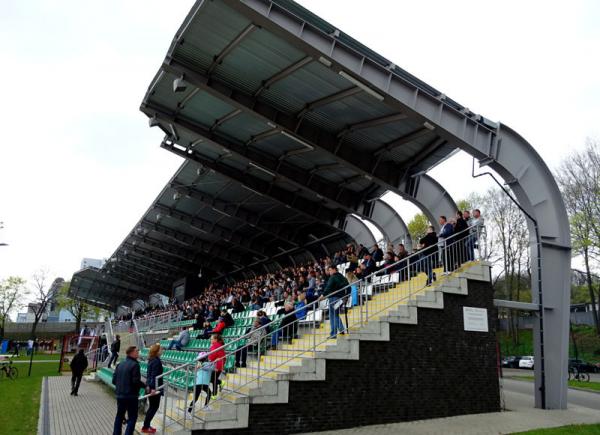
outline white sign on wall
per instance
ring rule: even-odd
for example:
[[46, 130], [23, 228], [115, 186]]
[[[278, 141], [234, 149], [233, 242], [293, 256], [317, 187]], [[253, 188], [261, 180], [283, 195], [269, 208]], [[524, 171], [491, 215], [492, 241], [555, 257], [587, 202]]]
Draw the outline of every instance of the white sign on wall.
[[464, 329], [465, 331], [488, 332], [488, 322], [487, 309], [470, 307], [463, 307]]

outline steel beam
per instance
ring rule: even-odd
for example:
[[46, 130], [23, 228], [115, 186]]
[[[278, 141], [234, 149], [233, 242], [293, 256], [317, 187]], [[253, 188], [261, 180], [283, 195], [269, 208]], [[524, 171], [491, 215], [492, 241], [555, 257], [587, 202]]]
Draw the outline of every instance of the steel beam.
[[[142, 106], [142, 110], [148, 115], [180, 128], [200, 137], [205, 141], [211, 142], [235, 156], [263, 167], [276, 178], [280, 178], [286, 182], [318, 198], [321, 197], [333, 206], [341, 208], [348, 213], [357, 213], [357, 192], [339, 187], [347, 184], [340, 184], [336, 187], [332, 182], [314, 173], [308, 173], [304, 170], [297, 167], [256, 148], [239, 143], [235, 139], [203, 126], [180, 116], [176, 118], [174, 113], [170, 109], [159, 106], [153, 103], [148, 103]], [[268, 136], [281, 133], [278, 129], [267, 131]], [[252, 138], [251, 143], [256, 144], [260, 142], [259, 135]], [[357, 175], [355, 179], [360, 179], [364, 175]], [[310, 152], [305, 147], [302, 152]], [[319, 207], [315, 203], [312, 208]]]
[[[192, 148], [181, 149], [173, 143], [163, 141], [160, 146], [180, 156], [196, 162], [215, 171], [240, 184], [245, 185], [255, 191], [259, 192], [263, 192], [271, 198], [287, 208], [292, 208], [302, 213], [306, 217], [315, 221], [322, 221], [333, 225], [341, 218], [339, 213], [329, 209], [321, 204], [315, 203], [296, 194], [292, 193], [273, 184], [241, 173], [232, 167], [219, 162], [213, 161], [208, 159]], [[310, 213], [305, 210], [311, 210]]]
[[256, 27], [254, 24], [250, 24], [245, 28], [231, 41], [227, 45], [214, 59], [208, 69], [208, 74], [211, 75], [215, 68], [224, 60], [227, 55], [243, 41], [243, 39], [256, 29]]
[[190, 271], [194, 271], [198, 268], [195, 264], [185, 261], [171, 259], [174, 257], [160, 254], [150, 249], [146, 249], [126, 242], [121, 247], [129, 252], [138, 254], [151, 261], [164, 266], [173, 268], [184, 273], [189, 273]]
[[356, 216], [348, 215], [345, 220], [342, 228], [344, 232], [351, 236], [356, 242], [361, 244], [369, 249], [375, 245], [376, 241], [372, 233], [368, 227], [360, 220]]
[[404, 197], [410, 197], [413, 203], [417, 204], [437, 231], [439, 231], [439, 216], [443, 215], [449, 218], [454, 215], [458, 208], [449, 193], [436, 181], [430, 176], [424, 174], [407, 178], [405, 181], [401, 182], [400, 187], [404, 192]]
[[215, 267], [215, 263], [217, 263], [217, 259], [200, 252], [195, 252], [181, 247], [181, 246], [154, 239], [147, 235], [141, 236], [137, 235], [133, 235], [133, 238], [145, 245], [175, 258], [179, 258], [198, 265], [198, 267], [202, 266], [215, 271], [219, 273], [224, 271], [223, 267]]
[[338, 137], [342, 137], [348, 134], [359, 130], [364, 129], [370, 128], [395, 122], [406, 119], [407, 115], [403, 113], [395, 113], [395, 114], [383, 116], [362, 121], [347, 125], [344, 129], [337, 134]]
[[266, 251], [266, 247], [262, 245], [262, 248], [256, 247], [249, 243], [248, 239], [236, 233], [237, 232], [213, 222], [200, 218], [160, 204], [156, 204], [154, 208], [163, 212], [169, 217], [188, 224], [191, 227], [206, 233], [210, 233], [220, 238], [226, 242], [251, 253], [257, 255], [267, 258]]
[[254, 97], [259, 96], [264, 90], [269, 89], [272, 85], [281, 80], [282, 80], [292, 74], [296, 71], [309, 63], [313, 61], [313, 60], [309, 55], [292, 64], [270, 77], [262, 82], [261, 86], [254, 92]]
[[402, 242], [410, 248], [412, 245], [412, 240], [407, 226], [399, 214], [387, 203], [380, 199], [375, 201], [364, 203], [364, 213], [369, 219], [383, 234], [387, 242], [395, 245]]
[[143, 219], [140, 223], [141, 227], [149, 229], [165, 236], [185, 247], [189, 247], [196, 252], [202, 252], [211, 256], [215, 256], [232, 264], [238, 266], [243, 263], [243, 255], [229, 249], [215, 246], [211, 252], [211, 242], [206, 241], [192, 235]]
[[291, 239], [292, 231], [287, 231], [282, 227], [273, 229], [271, 225], [267, 226], [263, 224], [261, 217], [250, 211], [241, 207], [236, 207], [224, 201], [218, 199], [204, 192], [192, 188], [188, 186], [181, 185], [175, 182], [171, 182], [171, 187], [178, 192], [205, 204], [226, 215], [233, 218], [243, 224], [249, 225], [257, 231], [267, 234], [283, 243], [295, 246], [299, 246]]

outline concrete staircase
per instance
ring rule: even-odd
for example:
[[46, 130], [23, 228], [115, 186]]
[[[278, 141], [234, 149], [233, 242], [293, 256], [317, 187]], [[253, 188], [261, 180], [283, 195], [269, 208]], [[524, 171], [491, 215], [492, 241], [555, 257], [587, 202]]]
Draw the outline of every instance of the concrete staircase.
[[[211, 401], [212, 410], [206, 411], [197, 408], [194, 416], [187, 415], [184, 422], [183, 412], [192, 395], [181, 392], [167, 398], [167, 413], [165, 433], [190, 433], [190, 430], [219, 430], [248, 428], [250, 408], [254, 404], [287, 404], [291, 382], [325, 381], [327, 362], [333, 360], [360, 360], [360, 341], [377, 341], [384, 342], [390, 340], [390, 325], [395, 323], [417, 325], [419, 309], [444, 310], [444, 294], [468, 295], [468, 280], [490, 281], [490, 265], [484, 262], [468, 262], [449, 275], [443, 275], [441, 270], [435, 270], [438, 278], [431, 286], [425, 286], [425, 276], [421, 274], [409, 280], [395, 285], [380, 293], [374, 292], [367, 304], [349, 309], [347, 314], [349, 333], [329, 340], [329, 323], [325, 322], [315, 328], [304, 328], [299, 331], [300, 338], [288, 344], [280, 344], [277, 349], [268, 351], [267, 355], [261, 356], [260, 367], [257, 359], [248, 359], [248, 366], [227, 375], [225, 388], [216, 400]], [[158, 429], [162, 430], [162, 405], [153, 422]]]

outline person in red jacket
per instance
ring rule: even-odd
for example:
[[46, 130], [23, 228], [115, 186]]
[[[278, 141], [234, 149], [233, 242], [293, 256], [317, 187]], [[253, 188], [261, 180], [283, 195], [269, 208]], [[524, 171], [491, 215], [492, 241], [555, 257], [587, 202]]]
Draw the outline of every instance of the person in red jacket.
[[[208, 360], [215, 363], [215, 368], [212, 373], [212, 389], [213, 399], [216, 397], [218, 392], [217, 387], [221, 386], [222, 382], [219, 378], [225, 366], [226, 353], [225, 352], [223, 339], [220, 334], [213, 334], [211, 337], [211, 347], [210, 345]], [[215, 331], [220, 323], [225, 323], [220, 321], [215, 328]]]

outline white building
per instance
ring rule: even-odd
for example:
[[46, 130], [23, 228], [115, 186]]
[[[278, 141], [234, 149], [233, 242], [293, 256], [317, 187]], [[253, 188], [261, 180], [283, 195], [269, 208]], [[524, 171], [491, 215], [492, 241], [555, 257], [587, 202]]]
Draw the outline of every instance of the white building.
[[84, 269], [89, 267], [93, 267], [98, 269], [102, 268], [105, 263], [105, 260], [103, 259], [83, 258], [81, 262], [81, 268], [79, 269]]

